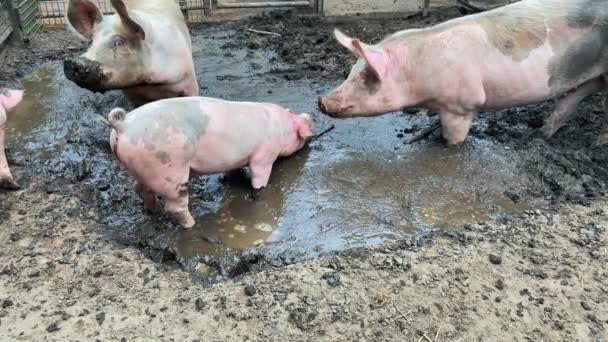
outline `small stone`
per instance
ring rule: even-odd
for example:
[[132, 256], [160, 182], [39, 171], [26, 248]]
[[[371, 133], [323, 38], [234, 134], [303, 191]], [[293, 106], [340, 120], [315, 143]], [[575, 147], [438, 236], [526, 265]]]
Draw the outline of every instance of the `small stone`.
[[98, 188], [98, 190], [102, 191], [106, 191], [110, 189], [110, 184], [103, 182], [105, 183], [100, 183], [97, 188]]
[[496, 265], [500, 265], [502, 262], [502, 257], [498, 255], [492, 254], [489, 255], [489, 260], [492, 264]]
[[496, 297], [495, 300], [496, 303], [500, 303], [502, 301], [501, 297]]
[[60, 330], [60, 329], [57, 322], [54, 322], [46, 328], [46, 331], [50, 333], [56, 332], [56, 331]]
[[238, 232], [242, 233], [246, 233], [246, 227], [242, 225], [235, 225], [233, 229]]
[[197, 311], [202, 311], [204, 309], [205, 305], [204, 301], [200, 298], [197, 298], [195, 301], [195, 307]]
[[244, 291], [247, 296], [254, 296], [256, 294], [257, 290], [255, 286], [250, 284], [250, 285], [245, 286]]
[[19, 215], [25, 215], [27, 213], [26, 210], [22, 209], [19, 209], [18, 212]]
[[2, 304], [2, 308], [6, 308], [10, 307], [14, 305], [13, 301], [9, 299], [5, 299], [7, 300], [4, 300]]
[[254, 226], [255, 229], [265, 232], [272, 232], [273, 230], [272, 226], [270, 224], [264, 223], [259, 223]]
[[340, 285], [341, 283], [340, 279], [340, 275], [336, 272], [335, 271], [333, 272], [328, 272], [322, 275], [322, 279], [325, 279], [328, 285], [332, 287], [336, 287]]
[[581, 305], [583, 308], [583, 309], [588, 311], [592, 309], [591, 308], [590, 305], [586, 302], [585, 301], [581, 301]]
[[105, 312], [102, 311], [102, 312], [97, 313], [95, 317], [99, 325], [102, 325], [105, 320]]

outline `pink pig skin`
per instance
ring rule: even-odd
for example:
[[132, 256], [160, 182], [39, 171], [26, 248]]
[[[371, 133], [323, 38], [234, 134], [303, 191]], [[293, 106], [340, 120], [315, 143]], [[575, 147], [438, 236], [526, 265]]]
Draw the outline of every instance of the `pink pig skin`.
[[[542, 129], [547, 137], [552, 136], [574, 112], [578, 103], [588, 96], [607, 88], [608, 56], [608, 2], [596, 0], [523, 0], [494, 10], [451, 20], [430, 28], [406, 30], [391, 35], [376, 45], [367, 45], [336, 30], [337, 41], [359, 58], [346, 81], [328, 96], [319, 98], [319, 106], [322, 111], [338, 118], [379, 115], [413, 106], [425, 107], [439, 113], [444, 137], [451, 146], [462, 143], [468, 135], [475, 113], [484, 110], [495, 110], [539, 102], [564, 95]], [[605, 124], [597, 144], [608, 142], [608, 125]]]
[[21, 90], [16, 90], [0, 89], [0, 188], [3, 188], [13, 190], [19, 189], [19, 185], [14, 180], [11, 174], [5, 154], [4, 149], [5, 127], [7, 119], [6, 113], [18, 105], [21, 100], [22, 100], [24, 92]]
[[184, 227], [191, 228], [195, 222], [188, 209], [188, 179], [194, 175], [205, 175], [224, 172], [249, 166], [252, 174], [251, 183], [255, 190], [267, 186], [274, 161], [281, 156], [288, 156], [301, 149], [312, 135], [312, 124], [309, 114], [295, 114], [277, 105], [264, 103], [234, 102], [202, 97], [187, 97], [157, 101], [138, 108], [128, 114], [121, 108], [112, 109], [106, 124], [113, 128], [110, 137], [111, 148], [117, 159], [135, 181], [135, 190], [143, 198], [146, 209], [156, 209], [156, 195], [164, 197], [166, 201], [165, 209]]

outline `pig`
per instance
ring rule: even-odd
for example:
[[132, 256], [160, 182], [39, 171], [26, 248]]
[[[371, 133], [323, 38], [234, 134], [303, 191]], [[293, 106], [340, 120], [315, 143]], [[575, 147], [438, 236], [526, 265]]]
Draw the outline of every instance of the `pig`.
[[3, 188], [13, 190], [19, 189], [19, 185], [14, 180], [9, 168], [4, 149], [4, 145], [5, 127], [7, 119], [7, 112], [11, 110], [19, 104], [23, 98], [24, 92], [21, 90], [11, 90], [3, 88], [0, 88], [0, 188]]
[[[373, 116], [417, 106], [438, 112], [442, 128], [442, 134], [448, 145], [459, 145], [466, 139], [476, 112], [483, 110], [499, 110], [560, 97], [554, 110], [546, 121], [543, 130], [546, 137], [551, 137], [566, 121], [585, 97], [606, 89], [608, 65], [608, 2], [604, 0], [524, 0], [486, 12], [454, 19], [429, 28], [405, 30], [391, 35], [375, 45], [368, 45], [337, 30], [335, 36], [338, 42], [359, 58], [345, 81], [326, 97], [319, 97], [318, 102], [321, 111], [337, 118], [360, 116]], [[608, 129], [605, 124], [596, 145], [608, 142]]]
[[172, 0], [110, 0], [117, 14], [105, 15], [91, 0], [70, 0], [66, 12], [68, 25], [82, 37], [92, 42], [83, 56], [64, 60], [64, 72], [67, 78], [82, 87], [95, 92], [104, 92], [108, 90], [120, 89], [135, 106], [160, 99], [187, 96], [199, 96], [199, 87], [193, 62], [191, 39], [183, 16], [177, 3]]
[[251, 185], [256, 191], [267, 185], [274, 161], [281, 156], [288, 156], [301, 149], [312, 136], [312, 122], [309, 114], [296, 114], [275, 104], [244, 102], [235, 102], [203, 97], [185, 97], [157, 101], [147, 104], [128, 113], [122, 108], [114, 108], [106, 119], [101, 117], [100, 122], [111, 128], [110, 147], [119, 163], [135, 181], [135, 190], [144, 201], [144, 208], [153, 212], [157, 209], [157, 195], [165, 197], [165, 210], [185, 228], [191, 228], [195, 222], [188, 209], [188, 182], [191, 176], [221, 173], [249, 166], [251, 173]]

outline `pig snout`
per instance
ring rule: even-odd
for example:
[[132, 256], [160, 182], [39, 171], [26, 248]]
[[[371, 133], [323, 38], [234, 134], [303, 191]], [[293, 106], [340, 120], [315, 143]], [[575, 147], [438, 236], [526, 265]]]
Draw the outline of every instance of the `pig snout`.
[[319, 97], [318, 102], [318, 106], [320, 111], [325, 114], [331, 117], [338, 118], [348, 116], [348, 110], [352, 108], [352, 107], [347, 106], [343, 98], [339, 95], [333, 94], [327, 97]]
[[81, 87], [94, 92], [98, 92], [102, 93], [106, 90], [104, 86], [107, 82], [107, 76], [103, 73], [103, 69], [101, 63], [80, 57], [78, 58], [72, 58], [64, 60], [64, 71], [66, 78], [72, 81]]
[[318, 107], [321, 112], [325, 114], [329, 114], [327, 112], [326, 106], [325, 106], [323, 97], [318, 97]]

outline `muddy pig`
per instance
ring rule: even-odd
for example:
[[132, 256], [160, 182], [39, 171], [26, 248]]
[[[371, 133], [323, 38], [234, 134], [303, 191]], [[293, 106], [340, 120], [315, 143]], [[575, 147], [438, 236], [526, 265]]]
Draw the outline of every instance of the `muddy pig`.
[[11, 174], [5, 154], [4, 149], [4, 145], [5, 127], [7, 119], [7, 112], [14, 108], [21, 102], [24, 92], [21, 90], [12, 90], [0, 88], [0, 188], [3, 188], [12, 190], [19, 189], [19, 185], [14, 180]]
[[[607, 88], [606, 73], [608, 69], [608, 0], [524, 0], [494, 10], [451, 20], [430, 28], [406, 30], [391, 35], [376, 45], [368, 45], [337, 30], [335, 35], [339, 43], [348, 49], [359, 58], [346, 81], [326, 97], [319, 98], [319, 106], [322, 111], [338, 118], [379, 115], [413, 106], [424, 107], [439, 113], [443, 136], [449, 145], [461, 144], [468, 135], [475, 113], [481, 110], [496, 110], [543, 101], [563, 95], [542, 129], [548, 138], [562, 126], [584, 98]], [[608, 142], [608, 128], [605, 124], [596, 144]]]
[[110, 112], [108, 119], [99, 119], [107, 126], [111, 127], [110, 146], [116, 158], [135, 181], [135, 191], [143, 198], [145, 209], [156, 211], [158, 195], [165, 197], [165, 210], [176, 218], [183, 227], [192, 227], [195, 222], [188, 209], [188, 179], [194, 175], [205, 175], [224, 172], [249, 166], [251, 173], [251, 184], [254, 189], [261, 189], [267, 185], [274, 161], [280, 156], [289, 156], [304, 146], [312, 134], [312, 123], [309, 114], [294, 114], [278, 105], [262, 103], [234, 102], [202, 97], [189, 97], [163, 100], [147, 104], [127, 114], [122, 108], [116, 108]]
[[65, 59], [64, 64], [65, 76], [81, 87], [97, 92], [116, 89], [122, 89], [125, 94], [134, 104], [139, 105], [160, 99], [184, 96], [199, 96], [199, 88], [195, 73], [190, 35], [183, 16], [177, 3], [172, 0], [110, 0], [117, 14], [105, 15], [91, 0], [71, 0], [66, 11], [69, 26], [92, 44], [81, 57]]

